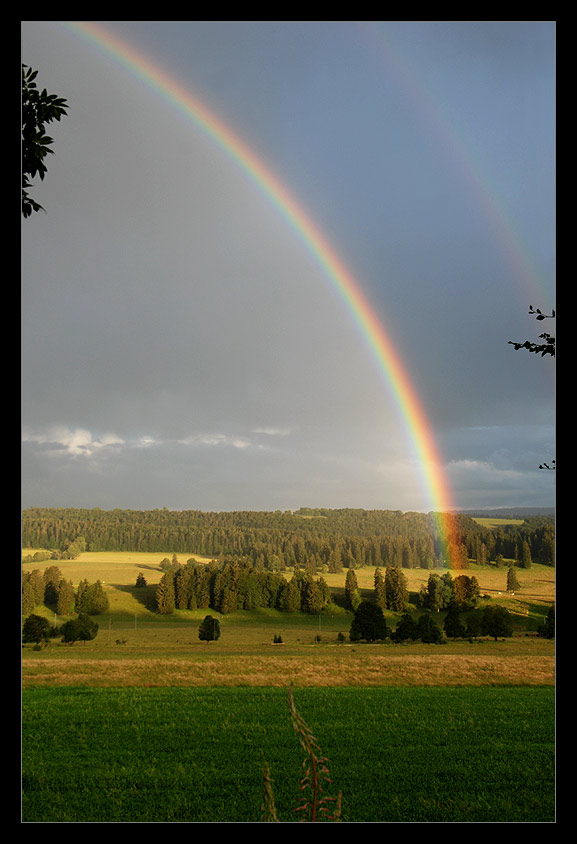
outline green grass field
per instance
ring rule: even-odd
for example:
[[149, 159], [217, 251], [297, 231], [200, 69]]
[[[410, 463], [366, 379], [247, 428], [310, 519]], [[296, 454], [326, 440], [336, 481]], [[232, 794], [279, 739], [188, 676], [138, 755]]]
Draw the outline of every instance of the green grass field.
[[[263, 767], [269, 765], [279, 821], [295, 822], [303, 755], [291, 724], [283, 688], [93, 689], [69, 687], [27, 690], [24, 695], [23, 821], [33, 822], [259, 822], [263, 797]], [[473, 687], [452, 689], [438, 688], [319, 688], [294, 690], [295, 703], [328, 759], [332, 783], [326, 793], [335, 797], [342, 790], [343, 822], [553, 822], [554, 818], [554, 692], [552, 688]]]

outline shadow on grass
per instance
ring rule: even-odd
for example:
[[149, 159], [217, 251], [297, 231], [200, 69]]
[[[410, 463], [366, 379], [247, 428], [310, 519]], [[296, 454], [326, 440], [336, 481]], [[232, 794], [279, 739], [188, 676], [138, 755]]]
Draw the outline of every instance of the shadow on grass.
[[155, 612], [157, 607], [156, 602], [156, 585], [149, 585], [140, 587], [132, 586], [128, 586], [125, 584], [112, 584], [117, 591], [129, 594], [133, 599], [147, 610], [151, 612]]

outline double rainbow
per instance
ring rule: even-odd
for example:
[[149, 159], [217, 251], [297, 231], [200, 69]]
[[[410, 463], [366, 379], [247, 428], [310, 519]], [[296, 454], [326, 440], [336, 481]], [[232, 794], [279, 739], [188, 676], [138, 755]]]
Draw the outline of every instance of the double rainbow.
[[377, 363], [380, 372], [395, 398], [420, 467], [447, 565], [451, 568], [460, 568], [458, 544], [450, 512], [453, 508], [450, 490], [429, 421], [400, 358], [376, 313], [358, 283], [317, 226], [278, 179], [239, 137], [186, 88], [162, 69], [98, 22], [90, 21], [72, 21], [63, 25], [99, 48], [188, 118], [243, 170], [278, 210], [316, 260], [357, 324]]

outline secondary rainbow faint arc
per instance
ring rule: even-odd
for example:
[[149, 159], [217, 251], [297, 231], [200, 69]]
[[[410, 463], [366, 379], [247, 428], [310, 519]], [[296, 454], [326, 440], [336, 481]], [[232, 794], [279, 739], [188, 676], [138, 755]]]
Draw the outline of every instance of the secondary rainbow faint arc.
[[256, 156], [231, 129], [218, 118], [184, 86], [131, 46], [97, 22], [89, 21], [62, 22], [73, 31], [92, 42], [182, 111], [249, 175], [280, 211], [305, 244], [329, 278], [359, 327], [377, 362], [381, 373], [393, 393], [406, 425], [420, 465], [444, 546], [445, 555], [452, 568], [460, 568], [450, 513], [453, 508], [449, 486], [443, 470], [443, 463], [437, 448], [429, 421], [398, 354], [378, 317], [355, 279], [318, 228], [278, 179]]

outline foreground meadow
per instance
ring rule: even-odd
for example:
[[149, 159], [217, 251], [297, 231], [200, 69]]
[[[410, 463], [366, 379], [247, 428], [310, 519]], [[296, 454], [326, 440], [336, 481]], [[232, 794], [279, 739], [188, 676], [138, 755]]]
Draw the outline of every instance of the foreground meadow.
[[[270, 770], [278, 819], [283, 822], [297, 822], [303, 755], [290, 721], [285, 690], [271, 687], [118, 689], [62, 687], [25, 690], [24, 698], [23, 822], [259, 822], [262, 818], [264, 767]], [[332, 780], [325, 795], [335, 797], [341, 790], [343, 822], [548, 822], [554, 821], [554, 693], [552, 688], [472, 687], [460, 688], [299, 688], [294, 691], [295, 702], [327, 758]]]
[[[502, 640], [449, 641], [442, 645], [351, 644], [347, 638], [352, 615], [339, 605], [345, 575], [327, 575], [336, 604], [320, 616], [264, 610], [220, 616], [221, 636], [217, 642], [200, 642], [197, 629], [206, 611], [178, 611], [165, 618], [154, 612], [154, 598], [162, 555], [109, 554], [61, 562], [62, 575], [74, 581], [102, 579], [111, 609], [98, 618], [99, 631], [94, 641], [66, 645], [54, 639], [45, 649], [27, 645], [22, 649], [22, 822], [260, 822], [264, 791], [263, 768], [269, 766], [279, 821], [296, 822], [303, 755], [289, 717], [285, 690], [292, 685], [297, 706], [328, 758], [332, 780], [330, 795], [343, 791], [343, 822], [554, 822], [555, 643], [535, 634], [554, 598], [554, 570], [539, 565], [523, 573], [523, 590], [515, 596], [503, 594], [504, 571], [476, 570], [482, 592], [507, 605], [515, 617], [515, 636]], [[407, 573], [411, 592], [416, 593], [429, 574], [416, 569]], [[373, 570], [357, 572], [363, 596], [371, 596]], [[144, 572], [149, 585], [141, 590], [133, 586], [138, 572]], [[39, 611], [62, 624], [47, 607]], [[391, 627], [397, 623], [394, 614], [387, 614]]]

